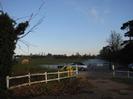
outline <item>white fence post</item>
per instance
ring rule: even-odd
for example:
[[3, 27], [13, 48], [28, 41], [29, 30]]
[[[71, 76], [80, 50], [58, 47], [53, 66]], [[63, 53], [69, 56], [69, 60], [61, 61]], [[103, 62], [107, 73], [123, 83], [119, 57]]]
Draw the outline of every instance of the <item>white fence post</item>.
[[47, 72], [45, 72], [45, 80], [47, 84]]
[[114, 71], [115, 70], [115, 66], [113, 64], [112, 66], [112, 70]]
[[9, 88], [9, 76], [6, 76], [6, 86], [8, 90]]
[[60, 81], [60, 72], [58, 70], [58, 81]]
[[76, 64], [76, 75], [78, 75], [78, 66]]
[[31, 76], [29, 72], [28, 74], [28, 82], [30, 86], [31, 84]]

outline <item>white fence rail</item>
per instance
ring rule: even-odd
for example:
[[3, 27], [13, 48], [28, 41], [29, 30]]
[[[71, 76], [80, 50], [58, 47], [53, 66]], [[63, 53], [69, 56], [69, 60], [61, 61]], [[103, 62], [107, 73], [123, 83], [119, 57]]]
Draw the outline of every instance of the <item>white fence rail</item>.
[[[44, 82], [46, 83], [50, 81], [57, 81], [55, 80], [61, 81], [59, 80], [73, 77], [76, 77], [77, 73], [78, 75], [78, 70], [73, 70], [75, 71], [65, 71], [51, 72], [47, 73], [49, 72], [41, 73], [32, 74], [28, 73], [27, 75], [17, 76], [11, 77], [7, 76], [6, 79], [6, 87], [9, 89], [13, 89], [19, 87], [25, 86], [38, 83], [42, 83]], [[37, 80], [37, 78], [41, 78], [41, 80]], [[19, 84], [15, 84], [17, 83], [19, 82]], [[36, 80], [35, 78], [36, 76]], [[11, 81], [12, 80], [14, 81]]]
[[114, 71], [113, 72], [113, 77], [128, 78], [133, 78], [133, 72], [131, 71], [120, 71], [116, 70]]

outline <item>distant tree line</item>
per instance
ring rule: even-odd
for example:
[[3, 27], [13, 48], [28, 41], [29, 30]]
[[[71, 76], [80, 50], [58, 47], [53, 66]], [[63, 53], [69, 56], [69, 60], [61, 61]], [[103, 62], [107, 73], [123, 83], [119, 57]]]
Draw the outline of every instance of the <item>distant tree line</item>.
[[133, 62], [133, 20], [129, 21], [125, 23], [124, 22], [121, 28], [121, 30], [125, 30], [128, 32], [124, 33], [124, 37], [128, 37], [128, 39], [127, 40], [123, 40], [121, 35], [120, 34], [115, 32], [116, 31], [112, 31], [110, 36], [108, 40], [107, 41], [108, 45], [103, 47], [100, 52], [100, 57], [106, 59], [110, 61], [123, 63], [124, 64], [128, 64]]
[[23, 55], [15, 55], [16, 59], [17, 58], [21, 57], [20, 58], [24, 57], [28, 57], [32, 59], [35, 58], [51, 58], [60, 59], [64, 59], [68, 58], [75, 59], [79, 58], [86, 59], [91, 59], [97, 57], [94, 55], [86, 54], [82, 55], [78, 53], [68, 56], [65, 54], [64, 54], [60, 55], [62, 54], [56, 55], [49, 53], [47, 55], [41, 54], [37, 54]]

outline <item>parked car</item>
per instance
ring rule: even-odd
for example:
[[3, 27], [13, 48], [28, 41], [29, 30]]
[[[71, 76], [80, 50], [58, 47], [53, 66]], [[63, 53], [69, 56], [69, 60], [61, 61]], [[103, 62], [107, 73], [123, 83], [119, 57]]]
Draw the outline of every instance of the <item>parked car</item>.
[[69, 64], [74, 67], [76, 67], [77, 66], [79, 70], [84, 71], [86, 71], [88, 68], [88, 66], [80, 62], [76, 62]]
[[133, 70], [133, 63], [132, 63], [128, 65], [128, 68], [131, 70]]

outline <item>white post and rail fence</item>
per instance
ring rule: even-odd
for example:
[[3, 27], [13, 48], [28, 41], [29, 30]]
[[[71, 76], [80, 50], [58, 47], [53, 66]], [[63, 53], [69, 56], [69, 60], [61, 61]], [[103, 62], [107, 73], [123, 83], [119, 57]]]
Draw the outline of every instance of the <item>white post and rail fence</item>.
[[115, 69], [115, 66], [113, 64], [112, 67], [113, 73], [112, 71], [113, 77], [117, 78], [115, 77], [120, 78], [133, 78], [133, 71], [129, 71], [128, 69], [128, 71], [120, 70]]
[[9, 89], [13, 89], [15, 88], [29, 85], [29, 86], [33, 84], [42, 83], [44, 82], [47, 83], [50, 81], [61, 81], [59, 80], [69, 78], [76, 77], [78, 73], [78, 69], [75, 70], [71, 71], [64, 71], [52, 72], [38, 73], [32, 74], [28, 73], [27, 75], [17, 76], [12, 76], [14, 77], [7, 76], [6, 79], [6, 87]]
[[133, 78], [133, 71], [126, 71], [114, 70], [113, 73], [113, 77], [122, 78]]

